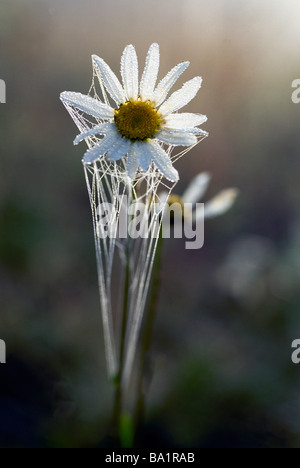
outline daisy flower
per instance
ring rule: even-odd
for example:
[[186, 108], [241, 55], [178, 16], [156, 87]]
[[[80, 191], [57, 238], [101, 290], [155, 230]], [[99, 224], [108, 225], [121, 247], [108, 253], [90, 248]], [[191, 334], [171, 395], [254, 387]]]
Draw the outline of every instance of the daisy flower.
[[178, 79], [189, 66], [189, 62], [183, 62], [176, 66], [156, 85], [159, 71], [160, 54], [158, 44], [152, 44], [148, 52], [145, 67], [140, 82], [137, 56], [134, 46], [130, 45], [125, 48], [121, 61], [121, 71], [122, 83], [103, 59], [95, 55], [92, 58], [102, 82], [114, 105], [89, 96], [74, 92], [65, 92], [61, 94], [61, 99], [64, 104], [91, 116], [95, 118], [97, 123], [90, 129], [83, 132], [75, 139], [74, 145], [93, 136], [102, 137], [99, 141], [86, 151], [83, 160], [84, 165], [91, 165], [102, 157], [112, 162], [125, 159], [125, 165], [129, 177], [133, 180], [136, 176], [138, 170], [146, 171], [154, 164], [160, 173], [171, 182], [176, 182], [179, 178], [177, 170], [173, 167], [170, 155], [172, 148], [177, 146], [192, 147], [199, 141], [199, 137], [204, 138], [209, 134], [197, 127], [207, 121], [206, 115], [187, 113], [177, 113], [197, 95], [202, 83], [202, 78], [196, 77], [184, 84], [182, 88], [167, 97]]
[[[170, 195], [166, 192], [162, 192], [159, 196], [160, 206], [165, 206], [166, 200], [170, 206], [175, 203], [178, 203], [182, 206], [184, 217], [189, 217], [193, 215], [193, 211], [187, 211], [187, 206], [194, 205], [201, 201], [207, 190], [212, 177], [208, 172], [203, 172], [194, 177], [182, 196], [180, 196], [173, 194]], [[204, 217], [206, 218], [214, 218], [223, 215], [232, 208], [239, 193], [238, 189], [232, 188], [223, 190], [205, 204]], [[197, 212], [196, 214], [196, 220], [197, 218]]]

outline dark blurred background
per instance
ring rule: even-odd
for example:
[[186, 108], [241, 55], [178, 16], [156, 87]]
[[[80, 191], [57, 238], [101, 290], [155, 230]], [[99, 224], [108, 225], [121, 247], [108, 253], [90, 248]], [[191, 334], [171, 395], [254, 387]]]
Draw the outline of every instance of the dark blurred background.
[[291, 102], [291, 82], [300, 76], [300, 6], [298, 0], [279, 1], [195, 0], [0, 0], [0, 77], [7, 83], [7, 103], [0, 106], [0, 283], [1, 293], [0, 338], [7, 342], [7, 364], [0, 367], [0, 447], [105, 447], [110, 415], [111, 391], [106, 374], [90, 209], [81, 164], [83, 146], [73, 147], [72, 142], [78, 131], [59, 101], [59, 92], [66, 90], [88, 92], [92, 77], [91, 54], [100, 55], [118, 72], [121, 52], [128, 43], [135, 43], [141, 66], [150, 43], [160, 43], [162, 60], [160, 78], [173, 66], [184, 59], [192, 63], [180, 83], [200, 74], [204, 77], [203, 89], [189, 107], [189, 111], [207, 114], [210, 120], [204, 127], [211, 135], [177, 164], [182, 179], [176, 189], [180, 194], [195, 174], [204, 170], [214, 174], [208, 196], [232, 185], [240, 189], [240, 196], [234, 208], [224, 217], [206, 222], [206, 246], [198, 252], [184, 250], [184, 241], [172, 240], [167, 243], [164, 256], [163, 279], [154, 344], [155, 376], [149, 391], [147, 420], [140, 437], [140, 446], [189, 447], [300, 447], [300, 367], [291, 362], [291, 342], [300, 337], [300, 232], [299, 137], [300, 107]]

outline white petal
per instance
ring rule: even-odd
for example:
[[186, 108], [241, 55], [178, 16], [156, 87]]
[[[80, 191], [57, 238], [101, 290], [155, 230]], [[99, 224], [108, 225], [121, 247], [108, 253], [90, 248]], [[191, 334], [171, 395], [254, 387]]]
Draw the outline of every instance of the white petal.
[[[209, 135], [209, 133], [201, 129], [197, 128], [190, 128], [188, 129], [182, 129], [181, 131], [197, 135], [200, 135], [204, 137], [208, 137]], [[174, 129], [173, 130], [174, 132]]]
[[201, 125], [207, 121], [207, 117], [205, 115], [189, 113], [180, 113], [176, 114], [171, 114], [169, 115], [165, 118], [166, 124], [165, 126], [169, 128], [176, 128], [180, 129], [189, 128], [195, 127]]
[[124, 90], [122, 87], [120, 82], [109, 66], [108, 66], [104, 60], [93, 54], [93, 60], [96, 65], [99, 69], [105, 86], [112, 98], [118, 106], [122, 103], [126, 102], [126, 98]]
[[105, 122], [107, 123], [102, 124], [94, 126], [94, 127], [78, 135], [74, 141], [74, 145], [78, 145], [80, 142], [89, 137], [95, 135], [104, 135], [110, 132], [115, 126], [114, 124]]
[[153, 96], [154, 90], [156, 83], [159, 69], [160, 57], [159, 46], [155, 43], [151, 45], [147, 55], [145, 67], [142, 77], [140, 87], [140, 95], [142, 100], [153, 100]]
[[183, 62], [172, 69], [160, 82], [155, 90], [153, 99], [155, 102], [157, 107], [163, 103], [167, 96], [170, 90], [184, 71], [187, 69], [190, 63], [188, 62]]
[[190, 133], [183, 132], [172, 130], [164, 129], [156, 134], [155, 137], [156, 138], [161, 141], [167, 144], [174, 146], [188, 146], [195, 145], [198, 141], [196, 136]]
[[127, 158], [127, 172], [129, 177], [133, 180], [134, 180], [138, 169], [139, 163], [138, 165], [137, 157], [134, 144], [132, 144], [129, 150]]
[[100, 119], [110, 119], [114, 117], [114, 110], [109, 106], [100, 102], [100, 101], [91, 97], [80, 93], [70, 92], [63, 92], [60, 97], [63, 103], [70, 105], [84, 112], [89, 115], [93, 116]]
[[205, 206], [205, 218], [213, 218], [221, 215], [227, 212], [233, 205], [238, 195], [239, 191], [236, 189], [228, 189], [221, 192], [209, 202]]
[[170, 128], [166, 128], [162, 127], [167, 131], [179, 133], [177, 132], [186, 133], [187, 133], [195, 135], [200, 135], [204, 137], [208, 137], [209, 135], [209, 133], [201, 129], [197, 128], [186, 128], [178, 129]]
[[125, 48], [121, 60], [121, 73], [126, 97], [128, 101], [132, 99], [135, 100], [138, 98], [139, 86], [138, 81], [138, 62], [137, 55], [135, 49], [133, 45], [130, 45]]
[[178, 91], [172, 94], [170, 98], [160, 107], [159, 112], [164, 116], [175, 112], [183, 107], [189, 103], [196, 95], [201, 87], [202, 82], [202, 78], [196, 76], [195, 78], [184, 84], [182, 88]]
[[128, 152], [131, 145], [131, 141], [121, 137], [116, 143], [106, 154], [107, 159], [114, 161], [116, 161], [124, 157]]
[[174, 168], [170, 159], [166, 152], [163, 150], [159, 144], [153, 141], [149, 141], [146, 143], [148, 150], [152, 154], [152, 159], [159, 170], [166, 178], [172, 182], [178, 181], [179, 177], [178, 171]]
[[199, 174], [194, 178], [192, 180], [186, 191], [184, 193], [182, 197], [183, 201], [186, 203], [192, 203], [192, 204], [196, 203], [200, 201], [207, 190], [209, 184], [211, 179], [211, 177], [209, 173], [204, 172]]
[[148, 142], [136, 142], [133, 144], [134, 150], [135, 150], [138, 163], [142, 170], [145, 171], [151, 166], [152, 160], [152, 155], [150, 151], [148, 146]]
[[83, 162], [87, 164], [91, 164], [102, 156], [108, 151], [122, 138], [118, 133], [117, 131], [112, 131], [107, 134], [99, 143], [85, 153], [83, 160]]

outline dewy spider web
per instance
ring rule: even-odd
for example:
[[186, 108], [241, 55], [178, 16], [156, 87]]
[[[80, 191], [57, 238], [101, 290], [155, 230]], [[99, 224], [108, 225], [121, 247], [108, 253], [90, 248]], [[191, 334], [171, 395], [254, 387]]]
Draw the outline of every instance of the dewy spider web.
[[[170, 194], [176, 184], [166, 181], [153, 164], [147, 171], [139, 171], [134, 182], [129, 178], [126, 171], [126, 158], [120, 161], [111, 162], [104, 157], [92, 165], [84, 165], [84, 172], [92, 211], [101, 308], [103, 323], [106, 355], [109, 377], [115, 378], [123, 365], [122, 380], [122, 385], [128, 385], [132, 372], [151, 281], [151, 277], [158, 241], [158, 235], [153, 236], [141, 237], [135, 239], [119, 235], [121, 211], [126, 195], [129, 207], [132, 202], [137, 203], [142, 203], [148, 212], [149, 232], [159, 233], [162, 221], [162, 216], [167, 200], [160, 202], [158, 191], [161, 187]], [[81, 133], [102, 122], [85, 114], [69, 105], [65, 104], [67, 109]], [[93, 69], [93, 81], [89, 93], [93, 97], [111, 105], [103, 84], [99, 69], [94, 64]], [[99, 206], [109, 206], [113, 207], [109, 214], [107, 221], [111, 235], [104, 236], [99, 233]], [[190, 147], [179, 153], [172, 155], [173, 147], [162, 145], [174, 162], [190, 151]], [[122, 343], [122, 324], [125, 313], [127, 318], [125, 338], [126, 342]], [[86, 139], [88, 147], [94, 146], [99, 140], [95, 135]], [[153, 206], [155, 202], [159, 205], [159, 210], [154, 210]], [[199, 135], [199, 142], [206, 137]], [[122, 354], [122, 362], [119, 361]]]

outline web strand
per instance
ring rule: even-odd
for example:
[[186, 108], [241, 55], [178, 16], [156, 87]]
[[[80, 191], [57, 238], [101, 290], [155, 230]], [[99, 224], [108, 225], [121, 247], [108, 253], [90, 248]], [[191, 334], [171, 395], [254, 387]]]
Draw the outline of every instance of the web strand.
[[[158, 242], [158, 237], [162, 221], [162, 215], [169, 197], [165, 197], [159, 205], [159, 212], [153, 209], [154, 203], [159, 201], [159, 191], [167, 192], [169, 196], [176, 184], [164, 179], [153, 163], [147, 171], [138, 171], [134, 182], [128, 177], [126, 169], [126, 157], [119, 161], [112, 162], [103, 157], [91, 165], [83, 165], [85, 177], [92, 214], [96, 253], [101, 312], [102, 316], [106, 357], [109, 376], [113, 379], [120, 371], [120, 367], [124, 366], [122, 374], [122, 386], [128, 386], [132, 373], [151, 282], [152, 273]], [[132, 203], [142, 203], [146, 208], [145, 218], [149, 221], [148, 230], [157, 235], [133, 239], [128, 236], [120, 236], [120, 231], [122, 219], [122, 211], [126, 195], [128, 206]], [[101, 120], [93, 118], [67, 104], [64, 104], [78, 128], [80, 133], [90, 129], [95, 125], [103, 123]], [[90, 96], [111, 105], [98, 68], [94, 64], [93, 73], [93, 81], [89, 92]], [[124, 361], [119, 363], [122, 322], [125, 294], [128, 299], [127, 321], [125, 338]], [[103, 236], [99, 207], [107, 206], [112, 207], [107, 223], [110, 235]], [[174, 163], [193, 148], [190, 147], [173, 155], [175, 148], [160, 143]], [[86, 139], [87, 146], [91, 148], [100, 141], [100, 137], [92, 136]], [[127, 267], [129, 272], [129, 291], [125, 291], [125, 280]], [[197, 144], [206, 137], [199, 135]], [[131, 218], [127, 212], [127, 220], [129, 225]]]

